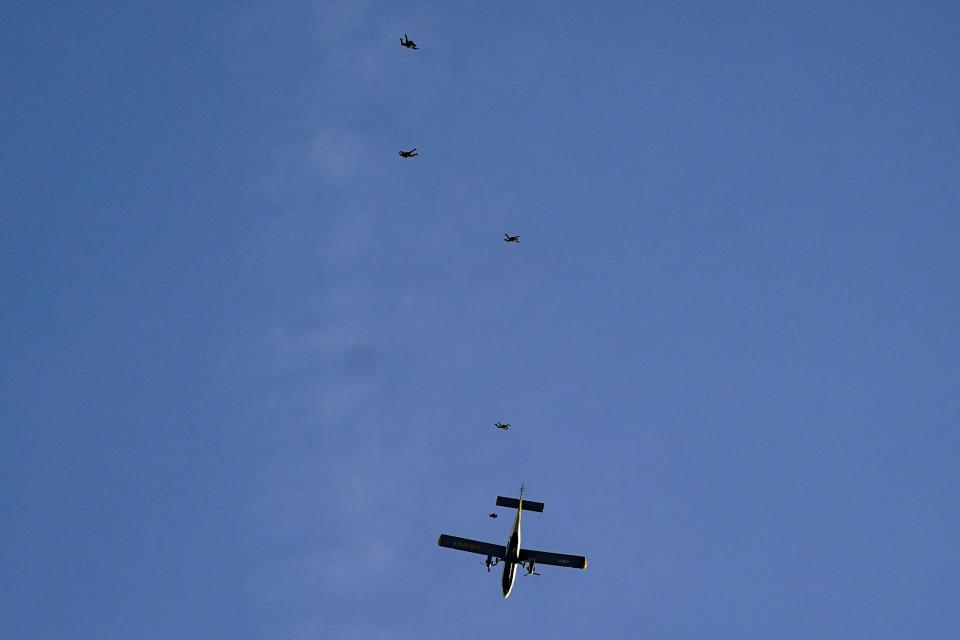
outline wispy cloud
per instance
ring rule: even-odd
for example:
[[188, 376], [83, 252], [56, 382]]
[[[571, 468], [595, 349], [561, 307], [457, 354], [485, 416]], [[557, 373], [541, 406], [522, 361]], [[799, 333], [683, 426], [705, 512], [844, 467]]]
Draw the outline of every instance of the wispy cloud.
[[[429, 293], [370, 269], [383, 237], [373, 232], [383, 204], [376, 194], [386, 158], [363, 130], [337, 122], [305, 121], [289, 124], [262, 152], [275, 161], [259, 184], [264, 195], [278, 211], [270, 217], [273, 252], [287, 260], [289, 242], [308, 247], [315, 278], [276, 283], [282, 308], [264, 309], [271, 325], [237, 345], [230, 366], [246, 379], [259, 421], [271, 423], [253, 483], [243, 537], [255, 569], [249, 577], [250, 598], [279, 626], [270, 637], [398, 638], [395, 632], [362, 625], [346, 617], [306, 615], [309, 602], [362, 598], [397, 577], [398, 561], [405, 552], [392, 524], [403, 520], [401, 489], [426, 468], [430, 460], [418, 431], [399, 431], [388, 398], [396, 375], [398, 344], [428, 341], [438, 304]], [[379, 59], [400, 28], [380, 21], [373, 2], [322, 2], [305, 18], [312, 19], [323, 73], [350, 81], [348, 91], [360, 93], [381, 74]]]
[[309, 171], [317, 171], [329, 182], [341, 185], [349, 178], [361, 172], [369, 172], [374, 164], [373, 158], [377, 157], [376, 151], [365, 136], [358, 131], [339, 127], [328, 127], [321, 130], [313, 136], [306, 149], [305, 168]]
[[[331, 625], [347, 624], [334, 616], [313, 624], [302, 616], [308, 600], [362, 598], [398, 578], [399, 559], [405, 557], [404, 541], [396, 535], [393, 524], [404, 520], [402, 488], [429, 466], [429, 455], [418, 433], [397, 431], [384, 397], [390, 394], [390, 345], [401, 338], [422, 339], [427, 329], [410, 297], [421, 295], [410, 292], [345, 288], [318, 292], [310, 305], [314, 319], [276, 324], [251, 341], [243, 351], [243, 371], [270, 432], [255, 473], [243, 537], [255, 570], [249, 580], [250, 598], [271, 617], [284, 610], [282, 635], [320, 625], [322, 637], [331, 637]], [[397, 637], [376, 629], [347, 627], [337, 632], [343, 637]]]
[[396, 631], [383, 629], [362, 621], [355, 621], [331, 624], [330, 619], [318, 618], [302, 621], [294, 630], [291, 636], [292, 640], [315, 640], [319, 638], [329, 638], [333, 640], [406, 640], [415, 636]]
[[398, 52], [400, 36], [405, 32], [413, 31], [432, 22], [432, 13], [425, 8], [405, 7], [403, 23], [392, 17], [396, 10], [395, 3], [343, 0], [318, 3], [315, 14], [317, 38], [322, 42], [323, 62], [327, 70], [349, 75], [351, 90], [380, 92], [392, 69], [387, 61]]
[[[383, 399], [389, 395], [397, 343], [426, 342], [430, 337], [430, 319], [436, 315], [437, 304], [429, 294], [389, 283], [371, 283], [367, 288], [358, 283], [298, 293], [290, 299], [299, 309], [281, 311], [279, 320], [239, 349], [240, 367], [258, 398], [259, 411], [270, 419], [271, 438], [258, 469], [250, 501], [247, 535], [252, 555], [263, 560], [251, 584], [251, 597], [272, 609], [271, 602], [298, 601], [304, 593], [325, 597], [364, 593], [397, 578], [397, 561], [404, 556], [403, 542], [392, 534], [390, 523], [403, 520], [400, 488], [429, 466], [429, 455], [417, 431], [397, 431], [397, 418]], [[356, 262], [358, 257], [330, 253], [322, 263], [331, 271]]]

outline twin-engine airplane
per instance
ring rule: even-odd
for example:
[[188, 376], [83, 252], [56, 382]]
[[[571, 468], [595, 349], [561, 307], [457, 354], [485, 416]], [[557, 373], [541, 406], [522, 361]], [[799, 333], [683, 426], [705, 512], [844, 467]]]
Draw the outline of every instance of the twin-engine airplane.
[[498, 496], [496, 500], [497, 506], [517, 509], [516, 519], [506, 547], [505, 546], [442, 534], [437, 541], [439, 546], [476, 553], [487, 556], [485, 563], [488, 571], [502, 560], [504, 565], [501, 583], [504, 598], [508, 597], [514, 585], [516, 574], [516, 567], [519, 563], [527, 570], [527, 574], [540, 575], [535, 572], [536, 563], [566, 567], [585, 569], [588, 563], [585, 557], [525, 549], [520, 548], [521, 534], [521, 515], [523, 510], [543, 512], [544, 503], [523, 500], [523, 486], [518, 499]]

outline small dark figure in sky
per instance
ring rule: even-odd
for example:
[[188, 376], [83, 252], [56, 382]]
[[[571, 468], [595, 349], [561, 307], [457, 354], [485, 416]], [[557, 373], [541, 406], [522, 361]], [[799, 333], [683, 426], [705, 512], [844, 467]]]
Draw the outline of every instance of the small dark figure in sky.
[[402, 151], [404, 150], [399, 151], [399, 155], [403, 158], [417, 157], [419, 155], [417, 152], [417, 148], [413, 148], [409, 151]]
[[402, 46], [415, 50], [419, 48], [414, 41], [410, 40], [405, 33], [401, 41]]
[[511, 425], [508, 423], [502, 423], [498, 421], [493, 425], [496, 427], [500, 429], [507, 430]]
[[504, 233], [505, 236], [504, 241], [507, 242], [519, 243], [519, 237], [518, 235], [512, 236], [508, 234]]
[[498, 516], [498, 514], [496, 513], [490, 513], [489, 516], [491, 518], [497, 518]]

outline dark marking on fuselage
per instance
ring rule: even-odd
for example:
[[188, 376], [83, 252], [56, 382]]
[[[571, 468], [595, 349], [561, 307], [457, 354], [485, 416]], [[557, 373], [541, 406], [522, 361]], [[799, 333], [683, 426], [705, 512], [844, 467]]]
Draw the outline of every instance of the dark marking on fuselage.
[[504, 597], [507, 597], [511, 590], [515, 579], [517, 565], [511, 562], [507, 562], [504, 567], [502, 578], [502, 589]]

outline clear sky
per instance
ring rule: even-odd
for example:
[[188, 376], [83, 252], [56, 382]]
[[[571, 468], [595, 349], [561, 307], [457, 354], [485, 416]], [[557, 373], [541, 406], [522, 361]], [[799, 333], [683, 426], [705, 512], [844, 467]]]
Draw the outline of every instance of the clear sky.
[[[960, 75], [960, 6], [955, 2], [319, 2], [141, 3], [4, 2], [0, 17], [0, 624], [5, 639], [590, 638], [960, 638]], [[440, 532], [505, 544], [511, 516], [489, 519], [497, 495], [515, 496], [522, 482], [546, 510], [525, 518], [524, 546], [589, 557], [586, 572], [543, 566], [540, 577], [522, 577], [507, 601], [479, 557], [436, 547]], [[412, 52], [398, 45], [404, 31], [422, 47]], [[421, 156], [403, 161], [396, 152], [415, 145]]]

